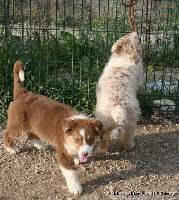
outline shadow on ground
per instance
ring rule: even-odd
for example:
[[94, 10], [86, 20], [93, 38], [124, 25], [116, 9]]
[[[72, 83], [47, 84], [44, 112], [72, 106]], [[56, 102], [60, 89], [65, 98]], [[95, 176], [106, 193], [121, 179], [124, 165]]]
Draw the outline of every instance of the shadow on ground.
[[[91, 189], [92, 190], [88, 189], [88, 193], [92, 193], [94, 189], [96, 189], [102, 185], [108, 185], [112, 182], [113, 183], [119, 182], [121, 180], [125, 180], [136, 177], [143, 176], [147, 176], [150, 174], [156, 174], [161, 175], [170, 174], [174, 175], [179, 173], [179, 131], [174, 132], [160, 133], [152, 134], [137, 136], [135, 138], [135, 150], [128, 152], [124, 152], [121, 146], [121, 143], [117, 140], [112, 140], [110, 144], [109, 150], [109, 154], [103, 158], [97, 160], [105, 161], [106, 160], [128, 160], [131, 164], [135, 166], [135, 168], [131, 170], [118, 171], [118, 170], [114, 171], [109, 174], [103, 175], [92, 181], [87, 183], [87, 185], [96, 186]], [[110, 155], [110, 154], [115, 152], [120, 152], [120, 154], [114, 154]], [[84, 183], [84, 188], [86, 185]]]

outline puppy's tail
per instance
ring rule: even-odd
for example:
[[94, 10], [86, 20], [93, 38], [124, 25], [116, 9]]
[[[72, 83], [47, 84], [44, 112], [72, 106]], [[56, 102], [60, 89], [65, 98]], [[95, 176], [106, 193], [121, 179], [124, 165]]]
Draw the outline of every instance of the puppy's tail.
[[19, 96], [23, 95], [26, 91], [26, 89], [24, 87], [24, 69], [23, 65], [21, 61], [16, 61], [16, 63], [14, 65], [14, 100], [18, 98]]

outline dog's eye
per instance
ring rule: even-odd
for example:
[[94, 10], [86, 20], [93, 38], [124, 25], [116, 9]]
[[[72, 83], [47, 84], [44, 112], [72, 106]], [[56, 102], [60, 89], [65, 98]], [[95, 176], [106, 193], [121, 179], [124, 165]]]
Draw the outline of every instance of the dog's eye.
[[95, 135], [99, 135], [99, 132], [95, 129], [94, 128], [93, 132]]
[[75, 143], [79, 143], [80, 140], [78, 139], [80, 138], [74, 137], [74, 141]]
[[94, 141], [94, 138], [88, 138], [88, 141], [91, 145]]
[[67, 128], [69, 129], [66, 129], [66, 133], [69, 134], [71, 134], [69, 133], [73, 130], [71, 128]]

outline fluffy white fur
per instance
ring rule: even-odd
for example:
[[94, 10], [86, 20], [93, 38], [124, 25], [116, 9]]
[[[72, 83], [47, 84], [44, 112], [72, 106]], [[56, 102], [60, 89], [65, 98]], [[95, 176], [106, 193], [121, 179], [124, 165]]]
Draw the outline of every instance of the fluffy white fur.
[[110, 132], [114, 136], [122, 139], [124, 148], [126, 150], [131, 150], [134, 146], [133, 139], [137, 121], [140, 112], [139, 103], [136, 96], [139, 89], [142, 83], [143, 77], [143, 68], [141, 54], [141, 47], [137, 33], [134, 32], [121, 38], [113, 45], [111, 49], [112, 53], [111, 57], [104, 70], [99, 80], [96, 91], [97, 95], [97, 103], [95, 113], [95, 117], [100, 120], [103, 124], [103, 133], [101, 139], [100, 144], [96, 152], [96, 155], [100, 156], [106, 153], [109, 144], [110, 138]]
[[89, 117], [84, 114], [76, 114], [78, 115], [74, 115], [69, 118], [74, 119], [87, 119]]
[[10, 147], [5, 147], [8, 152], [12, 154], [15, 154], [20, 152], [20, 148], [18, 146], [14, 145], [11, 149]]
[[19, 72], [19, 77], [21, 82], [24, 82], [25, 78], [24, 80], [24, 72], [25, 71], [21, 70]]
[[82, 135], [83, 139], [83, 144], [84, 145], [80, 146], [78, 153], [79, 156], [83, 156], [83, 154], [87, 154], [87, 155], [91, 153], [93, 147], [87, 144], [85, 140], [85, 131], [86, 130], [83, 129], [79, 130], [79, 133]]
[[34, 139], [31, 140], [31, 141], [36, 148], [40, 150], [46, 150], [47, 149], [47, 145], [44, 145], [46, 144], [42, 141], [34, 138]]
[[76, 195], [77, 194], [81, 194], [82, 192], [82, 188], [79, 181], [76, 170], [69, 170], [61, 166], [61, 168], [60, 166], [63, 176], [65, 177], [67, 186], [71, 194], [72, 193]]

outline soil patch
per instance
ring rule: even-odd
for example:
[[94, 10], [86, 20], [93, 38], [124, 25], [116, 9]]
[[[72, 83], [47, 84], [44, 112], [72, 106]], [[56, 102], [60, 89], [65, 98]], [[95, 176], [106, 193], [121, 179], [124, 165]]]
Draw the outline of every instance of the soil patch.
[[75, 196], [69, 193], [59, 168], [54, 149], [50, 145], [48, 151], [39, 151], [34, 147], [32, 147], [30, 142], [25, 137], [17, 141], [17, 145], [21, 148], [21, 152], [16, 155], [10, 155], [4, 150], [2, 133], [0, 133], [0, 200], [51, 200], [60, 199], [75, 200], [80, 199], [85, 200], [94, 199], [92, 200], [139, 199], [167, 199], [179, 199], [179, 125], [139, 125], [137, 129], [135, 140], [136, 147], [133, 151], [125, 152], [122, 147], [121, 142], [117, 140], [111, 140], [109, 150], [107, 154], [104, 158], [98, 159], [91, 155], [89, 162], [78, 166], [78, 170], [79, 178], [83, 188], [83, 195]]

